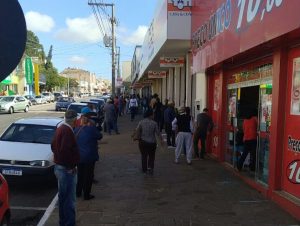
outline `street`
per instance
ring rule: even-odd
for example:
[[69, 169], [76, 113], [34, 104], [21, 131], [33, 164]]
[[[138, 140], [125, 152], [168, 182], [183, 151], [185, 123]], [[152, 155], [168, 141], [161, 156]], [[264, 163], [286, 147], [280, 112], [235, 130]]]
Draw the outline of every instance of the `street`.
[[[10, 194], [9, 195], [10, 200], [11, 216], [11, 225], [15, 226], [20, 225], [37, 225], [37, 224], [54, 197], [55, 197], [57, 191], [56, 184], [56, 180], [46, 181], [41, 178], [24, 178], [20, 181], [21, 178], [7, 178], [8, 180]], [[1, 122], [0, 127], [0, 131], [1, 133], [13, 122], [19, 119], [24, 118], [39, 116], [48, 116], [62, 117], [64, 113], [62, 112], [55, 112], [54, 109], [55, 103], [50, 103], [48, 104], [31, 106], [28, 113], [19, 112], [12, 114], [0, 114], [0, 118]]]

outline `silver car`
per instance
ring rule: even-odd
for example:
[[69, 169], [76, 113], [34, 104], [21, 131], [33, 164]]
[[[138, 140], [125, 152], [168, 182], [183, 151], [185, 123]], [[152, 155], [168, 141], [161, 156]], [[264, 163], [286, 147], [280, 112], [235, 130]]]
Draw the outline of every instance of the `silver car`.
[[28, 112], [29, 108], [29, 101], [25, 98], [21, 96], [16, 95], [14, 96], [5, 96], [0, 99], [0, 112], [10, 113], [11, 114], [15, 112], [16, 111], [21, 111]]

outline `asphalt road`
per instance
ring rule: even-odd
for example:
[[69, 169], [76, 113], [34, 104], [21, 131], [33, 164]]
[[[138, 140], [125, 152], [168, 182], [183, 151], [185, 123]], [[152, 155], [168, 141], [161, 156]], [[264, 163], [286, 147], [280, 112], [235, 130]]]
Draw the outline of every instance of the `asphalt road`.
[[[56, 182], [55, 178], [45, 180], [45, 178], [24, 178], [15, 177], [11, 178], [7, 178], [9, 185], [10, 194], [9, 195], [10, 199], [11, 215], [11, 226], [26, 226], [37, 225], [44, 213], [47, 208], [57, 193]], [[28, 113], [20, 112], [12, 114], [0, 114], [0, 133], [2, 134], [7, 127], [13, 122], [19, 119], [24, 118], [40, 116], [47, 116], [62, 117], [64, 113], [62, 112], [54, 112], [55, 106], [54, 102], [49, 104], [31, 106]]]

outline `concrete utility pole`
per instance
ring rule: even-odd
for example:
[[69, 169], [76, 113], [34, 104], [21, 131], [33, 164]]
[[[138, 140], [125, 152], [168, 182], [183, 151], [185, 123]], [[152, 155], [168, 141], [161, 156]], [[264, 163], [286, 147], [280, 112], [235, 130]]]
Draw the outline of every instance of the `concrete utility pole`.
[[108, 6], [112, 7], [112, 14], [110, 20], [111, 20], [112, 30], [111, 46], [112, 48], [112, 95], [115, 95], [115, 73], [116, 69], [115, 54], [116, 41], [115, 38], [115, 27], [116, 21], [114, 15], [114, 4], [100, 3], [93, 3], [89, 2], [88, 5], [104, 6]]

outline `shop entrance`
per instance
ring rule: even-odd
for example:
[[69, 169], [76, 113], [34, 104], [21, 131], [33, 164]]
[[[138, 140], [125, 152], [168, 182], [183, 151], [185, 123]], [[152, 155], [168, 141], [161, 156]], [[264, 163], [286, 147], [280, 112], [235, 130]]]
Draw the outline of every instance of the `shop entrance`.
[[258, 120], [257, 129], [257, 143], [255, 165], [256, 163], [255, 173], [251, 172], [249, 168], [250, 160], [250, 155], [248, 154], [243, 166], [243, 173], [244, 173], [264, 183], [267, 183], [268, 177], [268, 167], [269, 145], [269, 131], [271, 111], [272, 89], [271, 82], [267, 84], [256, 84], [253, 86], [249, 86], [243, 87], [243, 84], [232, 89], [228, 89], [228, 109], [227, 132], [227, 146], [225, 154], [225, 161], [232, 165], [233, 167], [237, 167], [237, 164], [244, 150], [243, 137], [243, 121], [251, 111], [256, 115]]

